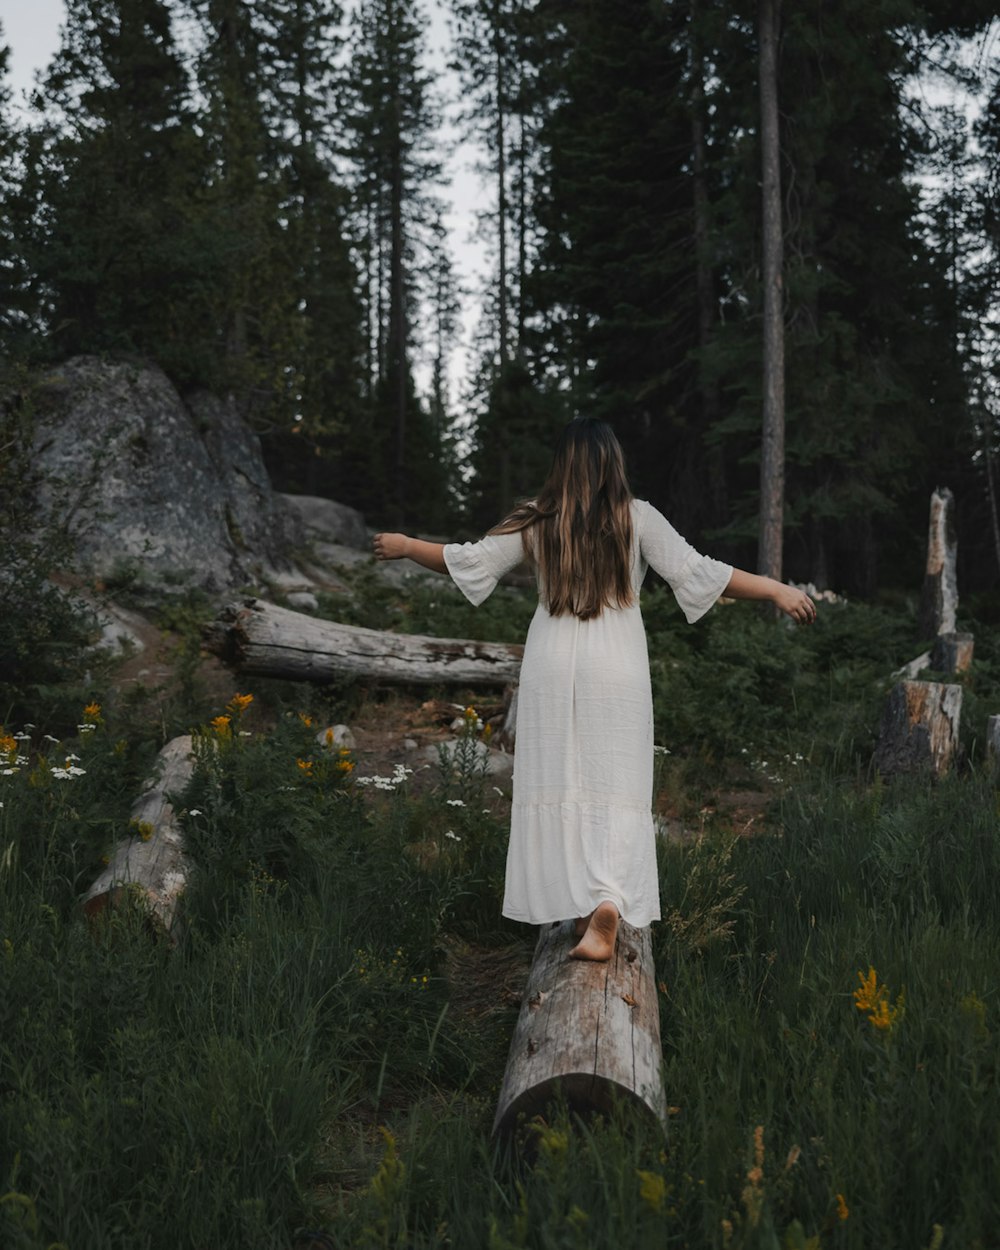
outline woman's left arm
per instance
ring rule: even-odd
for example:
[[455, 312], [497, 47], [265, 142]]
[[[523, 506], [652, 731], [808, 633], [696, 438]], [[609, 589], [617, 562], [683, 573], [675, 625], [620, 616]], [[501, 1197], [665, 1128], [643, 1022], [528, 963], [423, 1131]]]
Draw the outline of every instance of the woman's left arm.
[[816, 620], [816, 608], [814, 602], [805, 592], [769, 577], [750, 573], [734, 568], [729, 582], [723, 594], [729, 598], [769, 601], [798, 623], [811, 624]]

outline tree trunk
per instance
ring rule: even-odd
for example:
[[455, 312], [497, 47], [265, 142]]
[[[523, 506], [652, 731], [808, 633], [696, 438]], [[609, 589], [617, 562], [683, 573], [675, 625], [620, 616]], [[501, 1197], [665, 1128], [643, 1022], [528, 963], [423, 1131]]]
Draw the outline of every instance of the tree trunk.
[[958, 748], [962, 692], [961, 685], [916, 681], [902, 681], [891, 690], [884, 707], [874, 762], [877, 770], [885, 776], [929, 770], [936, 776], [944, 774], [952, 763]]
[[931, 497], [926, 573], [922, 594], [919, 620], [921, 637], [930, 638], [955, 632], [958, 601], [957, 578], [957, 537], [954, 515], [954, 497], [949, 488], [937, 488]]
[[782, 564], [784, 489], [784, 404], [783, 252], [777, 76], [778, 18], [781, 0], [760, 0], [758, 23], [761, 156], [762, 164], [763, 389], [758, 572], [782, 580]]
[[132, 807], [130, 825], [132, 834], [118, 842], [107, 866], [82, 898], [82, 906], [88, 916], [97, 916], [133, 891], [143, 900], [154, 924], [175, 942], [181, 937], [176, 909], [186, 884], [190, 865], [184, 853], [182, 832], [168, 796], [184, 789], [193, 774], [192, 741], [190, 734], [169, 741], [159, 753], [153, 774]]
[[936, 671], [951, 674], [967, 673], [971, 667], [974, 650], [973, 634], [954, 632], [938, 635], [931, 653], [930, 667]]
[[987, 737], [986, 742], [987, 762], [994, 772], [1000, 772], [1000, 715], [990, 715], [987, 722]]
[[226, 606], [206, 631], [206, 645], [243, 674], [270, 676], [323, 683], [347, 679], [418, 685], [449, 684], [476, 687], [503, 686], [518, 679], [523, 649], [520, 645], [405, 635], [350, 626], [314, 618], [252, 598]]
[[542, 926], [511, 1046], [494, 1123], [494, 1133], [505, 1134], [514, 1129], [519, 1118], [541, 1114], [558, 1091], [573, 1110], [585, 1113], [610, 1111], [616, 1100], [625, 1100], [640, 1108], [666, 1128], [666, 1104], [663, 1084], [658, 1001], [649, 927], [638, 930], [621, 921], [614, 956], [606, 963], [570, 960], [567, 953], [575, 941], [571, 921]]

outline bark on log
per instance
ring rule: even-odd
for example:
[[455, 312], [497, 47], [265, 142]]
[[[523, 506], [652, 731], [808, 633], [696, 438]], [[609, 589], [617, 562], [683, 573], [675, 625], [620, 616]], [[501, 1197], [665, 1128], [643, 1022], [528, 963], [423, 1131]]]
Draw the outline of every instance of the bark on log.
[[573, 1110], [583, 1113], [609, 1111], [617, 1099], [632, 1102], [666, 1127], [666, 1103], [663, 1085], [658, 1003], [649, 927], [639, 930], [621, 922], [614, 956], [605, 964], [570, 959], [568, 953], [575, 940], [571, 921], [542, 926], [512, 1042], [493, 1127], [495, 1135], [511, 1132], [521, 1114], [528, 1118], [543, 1112], [558, 1090]]
[[953, 761], [958, 747], [962, 692], [961, 685], [916, 681], [902, 681], [892, 688], [884, 707], [874, 762], [879, 772], [886, 776], [929, 769], [938, 777], [947, 771]]
[[958, 600], [956, 564], [957, 560], [957, 535], [954, 517], [954, 496], [948, 488], [938, 488], [931, 496], [926, 572], [920, 608], [920, 622], [921, 636], [928, 639], [955, 631]]
[[974, 636], [969, 633], [952, 632], [940, 634], [935, 641], [932, 651], [930, 667], [936, 671], [952, 674], [964, 673], [970, 670], [974, 651]]
[[191, 735], [183, 735], [168, 742], [159, 753], [153, 775], [131, 809], [131, 825], [151, 830], [146, 838], [136, 831], [118, 842], [107, 866], [82, 898], [82, 905], [86, 915], [95, 916], [131, 892], [139, 892], [154, 923], [175, 941], [179, 938], [177, 907], [187, 881], [190, 864], [184, 853], [182, 833], [167, 795], [182, 790], [191, 778], [193, 766]]
[[243, 673], [318, 682], [347, 678], [422, 685], [446, 683], [476, 687], [501, 686], [517, 680], [524, 648], [519, 645], [397, 634], [321, 620], [252, 598], [226, 606], [206, 631], [206, 646]]

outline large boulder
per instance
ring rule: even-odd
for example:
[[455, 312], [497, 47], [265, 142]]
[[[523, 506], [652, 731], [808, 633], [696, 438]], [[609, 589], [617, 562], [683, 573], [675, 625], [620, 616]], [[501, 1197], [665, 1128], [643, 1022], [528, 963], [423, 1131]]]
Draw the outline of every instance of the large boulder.
[[184, 399], [160, 369], [78, 356], [60, 367], [42, 381], [36, 429], [36, 463], [45, 478], [44, 501], [69, 521], [81, 567], [96, 576], [157, 594], [196, 587], [213, 593], [249, 584], [289, 567], [287, 550], [303, 539], [293, 515], [273, 496], [257, 438], [230, 403], [203, 392]]
[[323, 497], [303, 495], [283, 494], [278, 497], [300, 522], [308, 540], [371, 552], [368, 532], [363, 515], [353, 508]]

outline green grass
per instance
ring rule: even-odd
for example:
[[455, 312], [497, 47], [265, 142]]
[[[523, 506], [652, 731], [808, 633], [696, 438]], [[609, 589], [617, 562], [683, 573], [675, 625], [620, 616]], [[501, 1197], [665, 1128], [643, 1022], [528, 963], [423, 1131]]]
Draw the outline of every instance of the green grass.
[[[785, 631], [741, 609], [727, 609], [691, 632], [655, 594], [648, 605], [659, 739], [673, 750], [670, 777], [694, 805], [702, 783], [745, 782], [749, 758], [807, 757], [779, 783], [752, 774], [773, 796], [765, 835], [734, 840], [717, 833], [661, 849], [663, 923], [653, 928], [671, 1129], [668, 1142], [628, 1111], [582, 1126], [556, 1108], [547, 1123], [528, 1127], [536, 1161], [490, 1142], [489, 1132], [516, 1009], [490, 980], [500, 956], [530, 952], [530, 932], [499, 919], [508, 801], [475, 775], [383, 791], [356, 785], [360, 762], [318, 750], [313, 735], [274, 686], [269, 726], [247, 714], [251, 736], [202, 734], [197, 777], [178, 800], [196, 870], [185, 898], [186, 939], [173, 947], [129, 904], [88, 925], [76, 902], [118, 835], [158, 742], [135, 731], [136, 708], [111, 702], [97, 731], [56, 744], [21, 741], [28, 762], [0, 783], [0, 1245], [21, 1250], [63, 1245], [78, 1250], [292, 1246], [296, 1231], [325, 1228], [339, 1247], [856, 1247], [997, 1247], [1000, 1182], [1000, 990], [1000, 826], [997, 789], [980, 764], [973, 726], [962, 771], [945, 782], [885, 784], [867, 775], [873, 722], [890, 669], [911, 654], [907, 618], [850, 606], [809, 632]], [[977, 668], [965, 687], [976, 717], [996, 709], [995, 656], [977, 631]], [[853, 993], [870, 967], [899, 1015], [881, 1030], [856, 1005]], [[84, 774], [60, 781], [40, 761], [58, 765], [74, 747]]]

